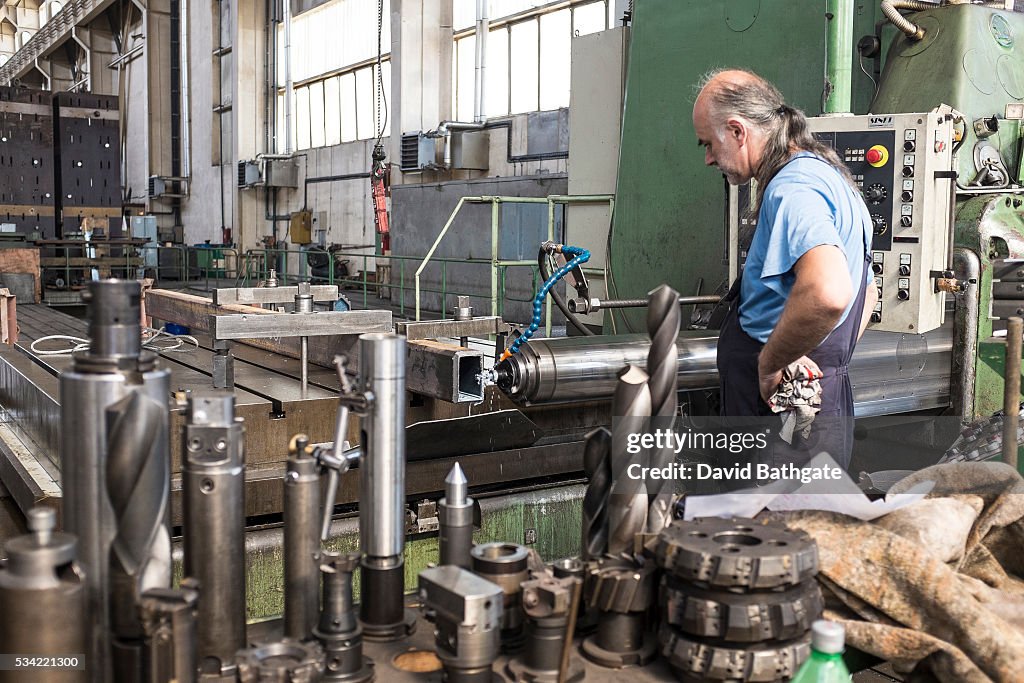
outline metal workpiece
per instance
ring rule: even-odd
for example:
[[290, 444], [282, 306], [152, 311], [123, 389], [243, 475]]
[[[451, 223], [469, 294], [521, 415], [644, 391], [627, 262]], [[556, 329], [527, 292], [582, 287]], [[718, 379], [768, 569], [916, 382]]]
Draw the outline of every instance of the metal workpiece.
[[170, 585], [170, 541], [166, 522], [169, 488], [168, 425], [169, 372], [156, 366], [154, 354], [141, 350], [139, 283], [107, 280], [90, 283], [88, 293], [91, 347], [73, 354], [72, 367], [60, 374], [60, 450], [64, 526], [78, 538], [78, 560], [85, 577], [88, 619], [86, 656], [89, 663], [91, 680], [107, 683], [115, 678], [111, 663], [113, 609], [119, 633], [132, 653], [121, 661], [139, 664], [142, 633], [136, 609], [137, 598], [145, 589]]
[[703, 638], [723, 639], [734, 643], [757, 642], [768, 640], [788, 640], [800, 637], [810, 630], [812, 623], [821, 617], [823, 600], [817, 581], [808, 581], [784, 590], [745, 592], [713, 591], [696, 584], [667, 575], [662, 578], [659, 603], [663, 621], [685, 633]]
[[257, 306], [267, 304], [284, 304], [293, 303], [300, 292], [310, 297], [311, 301], [323, 303], [333, 302], [341, 298], [338, 285], [311, 285], [307, 283], [301, 283], [297, 286], [273, 286], [246, 288], [224, 288], [214, 289], [212, 293], [212, 299], [215, 304], [220, 306], [237, 304]]
[[656, 583], [656, 569], [651, 563], [641, 567], [625, 560], [603, 559], [592, 566], [587, 586], [587, 604], [599, 611], [597, 632], [583, 641], [582, 652], [588, 659], [603, 666], [618, 668], [646, 665], [654, 658], [657, 648], [655, 640], [646, 627], [646, 618], [654, 599]]
[[[198, 680], [199, 660], [197, 623], [199, 592], [195, 583], [190, 580], [184, 580], [180, 589], [158, 588], [148, 590], [141, 596], [139, 608], [146, 638], [145, 645], [146, 678], [142, 679], [150, 683], [193, 683]], [[226, 683], [234, 680], [234, 661], [230, 666], [231, 675], [218, 679]], [[208, 681], [217, 679], [203, 678]]]
[[304, 642], [312, 638], [319, 614], [319, 565], [321, 550], [320, 538], [321, 520], [319, 466], [305, 435], [297, 435], [291, 440], [284, 481], [284, 637]]
[[474, 546], [471, 551], [472, 563], [472, 571], [477, 575], [500, 586], [504, 594], [503, 601], [503, 612], [501, 620], [501, 639], [503, 648], [507, 653], [516, 651], [522, 646], [523, 618], [520, 587], [529, 577], [529, 551], [523, 546], [509, 543], [493, 542]]
[[[646, 366], [650, 342], [648, 335], [616, 335], [532, 340], [516, 354], [496, 366], [493, 371], [497, 384], [512, 400], [525, 405], [602, 401], [613, 398], [618, 373], [629, 365]], [[952, 316], [947, 316], [946, 325], [922, 335], [893, 333], [868, 330], [859, 341], [850, 365], [856, 417], [868, 417], [949, 405], [953, 338]], [[718, 388], [719, 381], [716, 363], [718, 337], [683, 334], [678, 337], [678, 390], [683, 391]], [[974, 289], [964, 296], [972, 297]]]
[[[678, 410], [678, 395], [677, 368], [678, 350], [677, 341], [681, 317], [678, 303], [679, 293], [667, 285], [662, 285], [650, 293], [647, 314], [647, 328], [651, 341], [647, 359], [648, 385], [652, 402], [651, 416], [658, 420], [657, 427], [662, 428], [670, 426]], [[651, 492], [645, 531], [656, 535], [672, 521], [673, 480], [669, 479], [654, 481]], [[650, 452], [650, 466], [660, 468], [671, 465], [675, 458], [674, 449], [669, 445]]]
[[817, 545], [805, 532], [792, 530], [779, 523], [765, 524], [751, 519], [706, 517], [688, 521], [676, 521], [660, 533], [654, 551], [658, 565], [667, 572], [687, 581], [698, 581], [715, 587], [750, 589], [772, 589], [799, 584], [816, 576], [819, 567]]
[[[510, 679], [517, 681], [544, 683], [559, 683], [563, 681], [580, 681], [584, 676], [583, 663], [571, 650], [572, 633], [568, 632], [575, 627], [574, 613], [582, 586], [582, 579], [573, 576], [563, 577], [545, 576], [522, 584], [522, 596], [523, 608], [526, 615], [526, 638], [523, 653], [509, 661], [507, 668]], [[561, 676], [564, 659], [566, 664], [566, 674]], [[570, 651], [566, 653], [567, 645]]]
[[631, 454], [628, 449], [629, 437], [643, 431], [651, 412], [651, 396], [648, 384], [648, 374], [636, 366], [629, 366], [619, 373], [619, 382], [612, 401], [613, 428], [609, 459], [612, 485], [610, 490], [608, 508], [608, 554], [618, 557], [630, 557], [634, 551], [635, 535], [645, 530], [648, 507], [647, 487], [642, 480], [632, 480], [626, 475], [630, 465], [637, 462], [643, 466], [648, 464], [647, 453]]
[[472, 337], [482, 337], [492, 335], [507, 334], [512, 327], [498, 316], [478, 316], [465, 319], [395, 322], [395, 328], [396, 332], [406, 337], [409, 341], [431, 339], [438, 339]]
[[608, 548], [608, 514], [609, 496], [612, 484], [610, 461], [611, 433], [605, 427], [600, 427], [587, 434], [584, 450], [583, 463], [584, 472], [587, 478], [587, 487], [582, 504], [582, 554], [584, 560], [595, 559], [605, 554]]
[[440, 566], [423, 570], [419, 575], [419, 589], [424, 608], [435, 613], [435, 639], [437, 654], [444, 667], [446, 683], [490, 683], [495, 678], [491, 668], [500, 650], [499, 630], [503, 611], [503, 588], [468, 571], [454, 566]]
[[799, 667], [810, 655], [810, 632], [794, 640], [735, 645], [719, 642], [711, 643], [685, 634], [663, 623], [659, 628], [658, 637], [661, 653], [680, 680], [689, 683], [699, 683], [707, 681], [742, 681], [752, 683], [766, 683], [789, 679], [796, 674]]
[[472, 564], [471, 550], [473, 546], [474, 514], [474, 500], [468, 496], [468, 482], [460, 465], [456, 462], [445, 478], [445, 496], [438, 502], [439, 544], [439, 564], [444, 565], [452, 565], [471, 570]]
[[245, 532], [244, 452], [245, 428], [241, 418], [235, 418], [235, 394], [225, 391], [194, 392], [189, 398], [182, 438], [182, 468], [184, 576], [197, 580], [202, 591], [197, 629], [200, 669], [203, 674], [228, 676], [234, 673], [235, 653], [246, 646]]
[[345, 554], [323, 551], [320, 567], [322, 586], [322, 605], [318, 624], [313, 633], [325, 650], [325, 670], [323, 680], [339, 683], [361, 683], [372, 680], [374, 676], [373, 661], [363, 655], [362, 632], [357, 619], [353, 601], [352, 580], [353, 572], [359, 565], [359, 553]]
[[374, 639], [394, 639], [406, 635], [415, 625], [415, 615], [404, 608], [403, 556], [405, 529], [405, 474], [406, 464], [405, 441], [405, 365], [407, 349], [405, 339], [397, 335], [373, 333], [360, 336], [359, 382], [357, 389], [366, 399], [366, 412], [362, 420], [363, 457], [360, 463], [360, 547], [362, 554], [360, 616], [366, 637]]
[[279, 641], [255, 645], [245, 650], [239, 651], [236, 656], [239, 683], [317, 683], [322, 680], [325, 667], [323, 650], [318, 642], [302, 642], [287, 638]]
[[[564, 403], [580, 401], [607, 400], [613, 397], [620, 372], [629, 365], [646, 367], [651, 341], [646, 334], [608, 336], [572, 337], [529, 341], [519, 352], [497, 366], [497, 385], [516, 402], [527, 404]], [[677, 379], [679, 390], [709, 389], [718, 387], [717, 360], [717, 336], [681, 336], [678, 341]]]
[[[76, 655], [83, 658], [85, 666], [92, 667], [87, 654], [87, 637], [86, 598], [84, 581], [75, 561], [77, 541], [73, 535], [55, 531], [56, 515], [52, 509], [37, 507], [29, 511], [27, 520], [30, 533], [12, 538], [5, 545], [6, 565], [0, 568], [0, 640], [6, 653], [47, 656]], [[37, 669], [16, 680], [30, 680], [42, 683], [72, 682], [83, 683], [90, 677], [88, 671], [64, 671]]]
[[210, 335], [215, 339], [221, 340], [244, 339], [260, 339], [311, 336], [330, 336], [360, 334], [370, 331], [384, 333], [389, 331], [392, 325], [390, 311], [374, 311], [360, 310], [339, 312], [329, 311], [317, 311], [306, 314], [297, 313], [287, 314], [251, 314], [209, 315], [208, 322]]
[[407, 389], [411, 392], [453, 403], [478, 403], [484, 400], [484, 355], [482, 351], [442, 342], [429, 340], [417, 340], [408, 343], [407, 380]]

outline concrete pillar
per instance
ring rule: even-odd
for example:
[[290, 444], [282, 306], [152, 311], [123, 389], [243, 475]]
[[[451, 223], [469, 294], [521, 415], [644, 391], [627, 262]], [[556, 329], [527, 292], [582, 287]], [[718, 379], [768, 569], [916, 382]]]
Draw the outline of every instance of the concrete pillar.
[[[392, 76], [391, 129], [389, 159], [397, 163], [400, 158], [402, 132], [426, 131], [436, 128], [442, 120], [451, 119], [452, 82], [452, 0], [391, 0], [392, 18]], [[432, 174], [425, 173], [414, 176], [415, 182], [428, 181]], [[395, 166], [392, 177], [395, 184], [402, 182], [401, 174]]]

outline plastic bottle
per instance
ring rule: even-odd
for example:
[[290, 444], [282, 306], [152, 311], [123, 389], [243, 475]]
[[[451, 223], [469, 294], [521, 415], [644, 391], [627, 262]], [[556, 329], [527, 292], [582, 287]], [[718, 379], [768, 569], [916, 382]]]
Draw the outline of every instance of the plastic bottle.
[[825, 620], [817, 620], [812, 625], [811, 655], [803, 664], [790, 683], [848, 683], [852, 681], [851, 675], [842, 658], [845, 632], [843, 626], [837, 623]]

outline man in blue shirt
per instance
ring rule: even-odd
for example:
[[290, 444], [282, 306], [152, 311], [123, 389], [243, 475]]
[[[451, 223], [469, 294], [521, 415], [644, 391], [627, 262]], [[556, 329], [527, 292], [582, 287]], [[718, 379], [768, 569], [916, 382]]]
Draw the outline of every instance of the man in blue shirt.
[[852, 447], [853, 399], [846, 367], [878, 297], [869, 270], [871, 227], [869, 214], [850, 174], [832, 149], [812, 138], [803, 113], [787, 105], [778, 89], [749, 70], [721, 70], [706, 76], [694, 106], [693, 121], [699, 144], [705, 148], [705, 163], [718, 167], [734, 186], [756, 179], [759, 197], [757, 226], [738, 290], [734, 284], [730, 312], [721, 330], [718, 351], [723, 416], [771, 416], [767, 401], [779, 387], [784, 369], [797, 362], [822, 380], [822, 405], [811, 436], [789, 449], [775, 449], [774, 462], [800, 464], [824, 449], [846, 468]]

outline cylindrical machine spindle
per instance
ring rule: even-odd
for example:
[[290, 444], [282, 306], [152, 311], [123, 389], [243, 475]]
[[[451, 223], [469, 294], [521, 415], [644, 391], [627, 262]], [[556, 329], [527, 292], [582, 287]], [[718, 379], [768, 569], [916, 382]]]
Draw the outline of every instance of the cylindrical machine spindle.
[[414, 629], [415, 615], [405, 611], [404, 600], [405, 468], [405, 375], [406, 339], [395, 334], [371, 333], [360, 336], [359, 389], [368, 399], [367, 413], [362, 420], [362, 443], [363, 457], [360, 463], [360, 538], [362, 551], [360, 617], [366, 639], [390, 640], [402, 637]]

